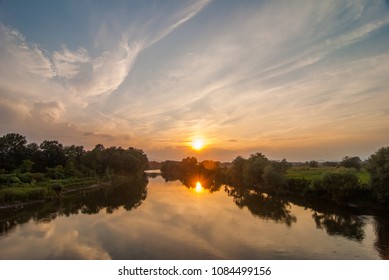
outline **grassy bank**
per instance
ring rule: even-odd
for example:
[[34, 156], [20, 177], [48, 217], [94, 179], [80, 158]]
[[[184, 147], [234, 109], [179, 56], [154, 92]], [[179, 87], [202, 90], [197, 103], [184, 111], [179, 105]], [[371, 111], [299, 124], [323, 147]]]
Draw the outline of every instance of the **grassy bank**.
[[55, 179], [44, 180], [39, 182], [33, 181], [29, 183], [25, 183], [14, 180], [14, 182], [0, 186], [0, 205], [4, 206], [9, 205], [34, 201], [44, 201], [58, 198], [61, 194], [72, 190], [81, 189], [91, 185], [100, 183], [103, 179], [96, 177], [84, 177], [82, 178], [70, 178], [53, 180]]
[[[311, 181], [315, 179], [319, 179], [323, 174], [328, 173], [334, 173], [341, 172], [345, 170], [344, 168], [330, 167], [320, 167], [314, 168], [308, 167], [302, 166], [304, 167], [293, 167], [288, 169], [286, 174], [288, 178], [303, 179], [307, 179], [305, 180]], [[356, 174], [361, 184], [368, 184], [370, 180], [370, 176], [368, 172], [364, 169], [359, 170], [361, 171], [356, 171]]]

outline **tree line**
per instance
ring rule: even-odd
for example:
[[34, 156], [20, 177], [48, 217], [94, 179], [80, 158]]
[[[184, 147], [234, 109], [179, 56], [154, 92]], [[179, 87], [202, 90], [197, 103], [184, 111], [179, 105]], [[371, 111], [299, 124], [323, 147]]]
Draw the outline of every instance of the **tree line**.
[[140, 149], [130, 147], [126, 149], [119, 147], [112, 147], [106, 148], [101, 144], [97, 144], [93, 149], [88, 151], [82, 146], [71, 145], [67, 147], [56, 140], [45, 140], [39, 144], [35, 143], [28, 143], [25, 136], [15, 133], [10, 133], [0, 137], [0, 204], [15, 204], [40, 200], [51, 200], [60, 198], [64, 194], [77, 189], [79, 190], [97, 184], [102, 187], [101, 180], [105, 182], [112, 182], [120, 176], [129, 176], [142, 178], [145, 170], [148, 166], [148, 159], [145, 153]]
[[292, 166], [284, 159], [280, 161], [270, 160], [261, 153], [255, 153], [246, 158], [238, 156], [227, 167], [219, 162], [209, 161], [198, 162], [195, 157], [188, 157], [180, 161], [168, 161], [162, 162], [161, 171], [165, 180], [179, 180], [188, 187], [193, 188], [197, 180], [205, 182], [204, 186], [212, 191], [217, 190], [223, 185], [232, 186], [234, 191], [240, 193], [246, 193], [251, 190], [277, 194], [293, 194], [330, 200], [339, 203], [355, 203], [372, 206], [379, 204], [385, 207], [389, 207], [389, 147], [383, 147], [370, 156], [364, 167], [370, 174], [370, 181], [367, 185], [361, 181], [356, 173], [362, 168], [360, 157], [345, 157], [340, 164], [337, 164], [340, 168], [325, 172], [316, 178], [294, 178], [287, 175], [288, 169]]
[[[370, 184], [363, 184], [359, 179], [356, 172], [362, 168], [360, 157], [345, 157], [340, 164], [344, 168], [331, 172], [326, 172], [317, 178], [293, 178], [286, 176], [291, 164], [284, 159], [280, 161], [270, 160], [261, 153], [255, 153], [246, 158], [239, 156], [227, 165], [216, 161], [208, 160], [200, 162], [194, 157], [188, 157], [180, 161], [163, 161], [160, 166], [165, 180], [180, 180], [188, 187], [194, 187], [197, 181], [201, 181], [210, 191], [218, 191], [223, 184], [246, 190], [259, 190], [271, 193], [297, 194], [307, 196], [312, 196], [331, 200], [337, 202], [346, 203], [356, 201], [367, 201], [371, 204], [377, 203], [389, 206], [389, 147], [383, 147], [370, 156], [364, 167], [370, 174]], [[93, 149], [88, 151], [82, 146], [66, 146], [55, 140], [45, 140], [41, 143], [28, 143], [25, 136], [15, 133], [10, 133], [0, 137], [0, 186], [27, 186], [22, 184], [33, 184], [46, 178], [55, 180], [67, 178], [98, 177], [104, 176], [109, 178], [115, 175], [142, 175], [149, 164], [147, 156], [141, 149], [114, 147], [105, 148], [102, 144], [97, 144]], [[314, 165], [312, 160], [309, 165]]]
[[107, 174], [127, 174], [142, 173], [148, 167], [148, 159], [145, 153], [140, 149], [130, 147], [126, 149], [119, 147], [112, 147], [106, 148], [101, 144], [97, 144], [91, 151], [86, 151], [83, 146], [66, 146], [55, 140], [45, 140], [38, 145], [37, 143], [28, 143], [25, 136], [15, 133], [10, 133], [0, 137], [0, 169], [4, 173], [17, 172], [21, 173], [32, 172], [48, 173], [54, 180], [61, 177], [80, 176], [99, 176]]

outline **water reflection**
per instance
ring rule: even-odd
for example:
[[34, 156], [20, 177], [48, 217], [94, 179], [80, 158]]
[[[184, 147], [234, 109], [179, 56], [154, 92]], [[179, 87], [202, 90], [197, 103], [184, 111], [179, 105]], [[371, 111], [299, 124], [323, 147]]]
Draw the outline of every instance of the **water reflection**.
[[183, 185], [180, 181], [165, 183], [162, 178], [150, 179], [150, 186], [147, 179], [129, 179], [120, 181], [113, 187], [94, 190], [88, 193], [74, 194], [59, 201], [37, 205], [15, 211], [0, 211], [0, 258], [81, 259], [264, 259], [387, 259], [389, 255], [389, 225], [385, 213], [373, 218], [362, 211], [298, 197], [268, 195], [257, 190], [236, 186], [222, 185], [212, 177], [203, 181], [199, 175], [183, 180], [188, 185]]
[[200, 173], [194, 175], [186, 176], [179, 176], [176, 174], [169, 174], [163, 173], [160, 175], [164, 178], [165, 182], [167, 182], [180, 181], [183, 185], [189, 189], [193, 189], [197, 192], [197, 189], [202, 191], [207, 190], [211, 193], [214, 192], [219, 191], [221, 188], [222, 184], [221, 180], [220, 180], [212, 174]]
[[365, 237], [365, 233], [364, 229], [366, 225], [363, 214], [371, 214], [358, 209], [338, 205], [334, 203], [323, 201], [319, 201], [312, 199], [306, 199], [299, 197], [293, 196], [288, 199], [294, 204], [309, 209], [312, 213], [312, 217], [317, 228], [325, 230], [330, 235], [335, 235], [342, 236], [351, 240], [362, 241]]
[[329, 214], [320, 213], [315, 211], [312, 215], [316, 224], [317, 228], [321, 229], [325, 229], [329, 235], [338, 235], [342, 236], [359, 241], [361, 241], [364, 239], [365, 235], [364, 229], [365, 223], [361, 217], [349, 215]]
[[289, 203], [281, 198], [276, 196], [271, 196], [264, 193], [259, 192], [255, 190], [248, 190], [244, 188], [235, 187], [231, 186], [225, 186], [225, 190], [229, 196], [233, 197], [233, 200], [239, 208], [247, 207], [252, 214], [261, 218], [265, 219], [269, 219], [273, 220], [277, 222], [284, 223], [288, 226], [291, 226], [292, 224], [297, 222], [297, 218], [291, 212]]
[[135, 209], [140, 206], [147, 196], [147, 187], [148, 181], [147, 177], [138, 178], [136, 177], [120, 177], [111, 186], [84, 191], [81, 193], [73, 193], [57, 201], [34, 205], [20, 209], [3, 211], [0, 212], [0, 235], [7, 233], [19, 224], [26, 223], [31, 220], [42, 222], [49, 222], [59, 216], [66, 216], [75, 215], [80, 213], [85, 214], [96, 214], [105, 209], [107, 214], [111, 214], [116, 210], [122, 207], [127, 210]]
[[387, 216], [381, 215], [383, 216], [376, 216], [375, 219], [375, 227], [376, 239], [375, 244], [374, 244], [382, 259], [384, 259], [389, 260], [389, 219]]

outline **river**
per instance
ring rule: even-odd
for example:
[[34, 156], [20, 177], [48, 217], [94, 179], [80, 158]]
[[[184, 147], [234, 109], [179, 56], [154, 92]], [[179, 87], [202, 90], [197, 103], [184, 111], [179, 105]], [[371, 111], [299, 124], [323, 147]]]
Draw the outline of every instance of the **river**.
[[125, 182], [117, 187], [105, 188], [71, 196], [58, 201], [38, 204], [16, 210], [0, 210], [0, 259], [242, 259], [389, 259], [389, 220], [387, 215], [367, 212], [351, 208], [342, 208], [326, 203], [307, 201], [297, 198], [271, 196], [253, 191], [244, 191], [228, 186], [221, 186], [220, 189], [210, 191], [203, 188], [201, 181], [193, 188], [186, 187], [179, 181], [166, 182], [161, 176], [142, 180]]

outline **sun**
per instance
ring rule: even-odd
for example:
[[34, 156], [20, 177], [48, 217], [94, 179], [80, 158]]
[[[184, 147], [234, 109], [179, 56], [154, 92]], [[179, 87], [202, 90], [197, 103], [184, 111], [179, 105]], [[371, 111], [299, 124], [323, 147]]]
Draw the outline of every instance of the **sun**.
[[201, 139], [197, 139], [193, 140], [191, 145], [192, 147], [192, 149], [199, 151], [203, 149], [204, 147], [204, 141]]
[[195, 188], [195, 192], [199, 193], [204, 191], [204, 189], [199, 181], [197, 181], [196, 184]]

